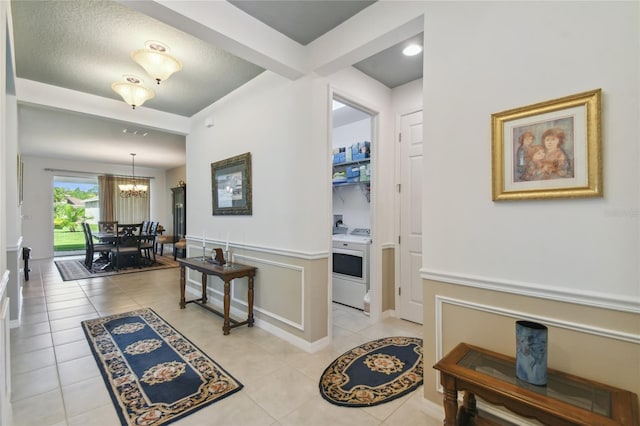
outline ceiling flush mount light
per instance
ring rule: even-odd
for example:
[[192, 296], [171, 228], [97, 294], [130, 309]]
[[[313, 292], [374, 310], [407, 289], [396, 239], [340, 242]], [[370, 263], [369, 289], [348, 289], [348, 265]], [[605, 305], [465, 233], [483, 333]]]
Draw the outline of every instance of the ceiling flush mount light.
[[147, 192], [148, 186], [141, 184], [136, 184], [135, 173], [135, 153], [131, 153], [132, 159], [132, 182], [129, 184], [122, 184], [118, 185], [120, 192], [120, 196], [123, 198], [127, 198], [134, 197], [143, 198], [147, 196]]
[[151, 90], [143, 86], [141, 80], [135, 76], [129, 75], [124, 76], [124, 81], [118, 82], [112, 84], [112, 89], [121, 96], [126, 103], [132, 106], [133, 110], [137, 106], [141, 106], [145, 101], [154, 97], [155, 93]]
[[156, 41], [147, 41], [144, 49], [135, 50], [131, 55], [133, 60], [137, 63], [153, 78], [157, 81], [157, 84], [169, 78], [174, 73], [182, 69], [182, 64], [176, 58], [169, 54], [169, 48], [163, 43]]
[[410, 44], [403, 49], [402, 53], [406, 56], [414, 56], [422, 52], [422, 46], [415, 44]]

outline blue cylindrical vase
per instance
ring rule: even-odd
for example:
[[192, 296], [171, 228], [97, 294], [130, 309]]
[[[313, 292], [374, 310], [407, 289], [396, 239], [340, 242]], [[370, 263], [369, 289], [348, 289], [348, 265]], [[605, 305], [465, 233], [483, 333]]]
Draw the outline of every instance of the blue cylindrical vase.
[[517, 378], [528, 383], [536, 385], [547, 385], [547, 345], [548, 331], [547, 327], [541, 324], [529, 321], [516, 321], [516, 374]]

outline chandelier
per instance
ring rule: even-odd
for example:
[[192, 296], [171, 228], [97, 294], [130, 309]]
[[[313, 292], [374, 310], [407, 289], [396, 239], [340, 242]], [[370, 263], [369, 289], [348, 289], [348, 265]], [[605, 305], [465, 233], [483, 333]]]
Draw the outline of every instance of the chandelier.
[[138, 77], [131, 75], [124, 75], [124, 81], [118, 82], [112, 84], [112, 89], [121, 96], [126, 103], [132, 106], [133, 110], [137, 106], [141, 106], [145, 101], [154, 97], [156, 93], [142, 85], [142, 81]]
[[182, 65], [179, 60], [169, 54], [169, 47], [162, 43], [157, 41], [147, 41], [144, 49], [135, 50], [132, 54], [132, 59], [142, 67], [147, 73], [150, 76], [156, 80], [157, 84], [169, 78], [174, 73], [182, 70]]
[[120, 192], [120, 196], [123, 198], [127, 198], [134, 197], [143, 198], [147, 196], [147, 192], [148, 186], [141, 184], [136, 184], [135, 173], [135, 153], [131, 153], [132, 159], [132, 183], [126, 184], [122, 184], [118, 185]]

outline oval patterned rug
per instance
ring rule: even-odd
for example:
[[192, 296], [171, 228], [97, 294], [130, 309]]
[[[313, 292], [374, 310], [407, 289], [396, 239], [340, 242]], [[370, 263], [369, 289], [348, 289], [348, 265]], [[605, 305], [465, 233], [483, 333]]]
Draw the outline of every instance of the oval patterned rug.
[[410, 337], [388, 337], [369, 342], [350, 350], [339, 357], [327, 367], [321, 377], [319, 385], [321, 396], [332, 404], [349, 407], [361, 407], [372, 406], [388, 402], [411, 392], [420, 386], [423, 381], [423, 339]]

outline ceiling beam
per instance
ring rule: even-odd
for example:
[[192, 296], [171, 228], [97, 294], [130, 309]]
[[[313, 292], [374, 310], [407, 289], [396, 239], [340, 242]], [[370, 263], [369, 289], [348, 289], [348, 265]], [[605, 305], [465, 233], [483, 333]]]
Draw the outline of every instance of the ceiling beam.
[[403, 2], [402, 7], [398, 7], [396, 2], [378, 1], [327, 33], [315, 40], [307, 46], [307, 69], [325, 76], [346, 68], [399, 43], [423, 32], [424, 28], [424, 15], [426, 11], [426, 2]]
[[17, 77], [16, 82], [18, 97], [18, 102], [75, 112], [123, 122], [136, 124], [141, 126], [174, 134], [187, 135], [190, 131], [190, 118], [144, 107], [138, 107], [134, 110], [127, 104], [119, 100], [111, 99], [24, 79]]
[[202, 40], [213, 44], [232, 54], [289, 79], [297, 79], [306, 74], [305, 65], [305, 48], [301, 45], [225, 1], [164, 1], [142, 0], [119, 0], [120, 3]]

